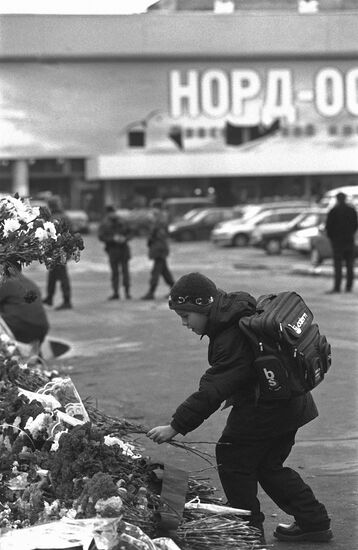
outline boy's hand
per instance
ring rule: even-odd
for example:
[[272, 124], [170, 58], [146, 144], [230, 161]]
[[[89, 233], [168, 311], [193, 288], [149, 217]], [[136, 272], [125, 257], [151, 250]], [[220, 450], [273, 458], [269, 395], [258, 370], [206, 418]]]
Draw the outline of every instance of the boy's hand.
[[155, 442], [159, 444], [166, 442], [170, 440], [178, 434], [178, 432], [173, 429], [171, 425], [167, 425], [163, 426], [158, 426], [148, 431], [146, 435]]

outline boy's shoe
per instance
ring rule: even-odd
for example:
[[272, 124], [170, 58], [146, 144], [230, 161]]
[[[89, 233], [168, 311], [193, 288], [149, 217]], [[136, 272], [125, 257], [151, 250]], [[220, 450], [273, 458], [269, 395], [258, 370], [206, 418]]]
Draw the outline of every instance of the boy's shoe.
[[54, 309], [57, 311], [71, 309], [72, 309], [72, 305], [69, 303], [68, 303], [65, 302]]
[[298, 526], [296, 522], [293, 522], [291, 525], [279, 524], [273, 534], [278, 540], [283, 541], [293, 542], [297, 541], [322, 542], [327, 542], [331, 540], [333, 536], [331, 529], [321, 530], [313, 530], [312, 528], [309, 530], [304, 530]]
[[51, 299], [47, 297], [43, 299], [42, 302], [42, 303], [47, 305], [52, 306], [53, 302], [52, 299]]

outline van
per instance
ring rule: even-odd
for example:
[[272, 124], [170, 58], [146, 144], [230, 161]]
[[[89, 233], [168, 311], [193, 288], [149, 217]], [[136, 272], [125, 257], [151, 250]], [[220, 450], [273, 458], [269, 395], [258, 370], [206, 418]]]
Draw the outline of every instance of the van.
[[181, 197], [179, 198], [169, 198], [164, 200], [163, 204], [168, 213], [169, 221], [171, 222], [181, 217], [189, 211], [193, 209], [202, 208], [208, 208], [216, 205], [212, 198], [204, 197]]
[[351, 203], [358, 209], [358, 185], [351, 185], [349, 186], [342, 186], [337, 188], [331, 189], [325, 193], [319, 202], [319, 206], [329, 209], [333, 207], [336, 203], [336, 198], [337, 194], [341, 192], [347, 195], [347, 202]]

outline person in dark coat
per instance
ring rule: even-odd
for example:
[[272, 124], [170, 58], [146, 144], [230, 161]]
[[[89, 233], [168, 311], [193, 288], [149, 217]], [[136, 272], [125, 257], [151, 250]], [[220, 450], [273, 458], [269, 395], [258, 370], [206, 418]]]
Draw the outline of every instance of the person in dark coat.
[[158, 200], [153, 205], [155, 219], [147, 242], [149, 259], [153, 260], [153, 266], [151, 271], [148, 292], [141, 298], [144, 300], [153, 300], [155, 297], [155, 292], [159, 283], [160, 276], [161, 278], [162, 276], [169, 289], [174, 285], [174, 278], [168, 266], [167, 259], [170, 253], [168, 238], [167, 216], [163, 208], [162, 201]]
[[297, 430], [318, 416], [318, 411], [310, 393], [283, 400], [268, 402], [261, 401], [258, 390], [258, 381], [253, 365], [253, 353], [238, 323], [240, 318], [254, 313], [256, 302], [252, 296], [244, 292], [227, 293], [217, 288], [215, 283], [200, 273], [191, 273], [180, 278], [172, 288], [168, 306], [180, 316], [183, 326], [200, 335], [209, 337], [208, 356], [209, 368], [201, 378], [198, 390], [188, 397], [175, 411], [169, 424], [152, 428], [146, 435], [158, 444], [168, 441], [178, 434], [184, 435], [196, 429], [224, 403], [231, 408], [221, 437], [215, 449], [219, 475], [229, 506], [251, 511], [250, 524], [263, 532], [264, 517], [257, 497], [258, 483], [276, 504], [285, 512], [295, 518], [291, 526], [278, 525], [274, 534], [279, 540], [298, 541], [328, 541], [332, 536], [329, 519], [325, 506], [317, 500], [311, 489], [293, 469], [283, 466], [293, 447]]
[[120, 300], [120, 269], [122, 276], [122, 282], [127, 300], [131, 298], [130, 289], [130, 284], [129, 261], [131, 256], [130, 249], [128, 242], [132, 233], [127, 223], [117, 215], [114, 207], [110, 205], [106, 207], [106, 214], [98, 229], [98, 238], [105, 243], [105, 250], [108, 256], [111, 274], [111, 284], [113, 293], [108, 300]]
[[39, 287], [30, 279], [23, 274], [20, 266], [13, 268], [9, 276], [3, 279], [0, 285], [0, 315], [10, 329], [17, 341], [28, 344], [33, 344], [36, 342], [40, 348], [49, 330], [49, 324], [45, 309], [41, 300], [41, 293]]
[[354, 265], [355, 249], [354, 236], [358, 227], [357, 212], [353, 205], [346, 204], [346, 197], [345, 193], [341, 192], [336, 195], [336, 204], [328, 213], [326, 223], [326, 231], [331, 243], [333, 253], [334, 269], [334, 285], [332, 290], [327, 293], [338, 293], [341, 291], [343, 263], [345, 263], [346, 271], [346, 279], [345, 292], [352, 292], [354, 277]]
[[[67, 266], [67, 264], [58, 264], [48, 269], [47, 282], [47, 292], [46, 296], [43, 300], [43, 303], [52, 307], [57, 284], [59, 282], [61, 289], [63, 301], [60, 305], [55, 308], [56, 311], [63, 310], [72, 309], [71, 292], [71, 286]], [[52, 220], [65, 231], [71, 231], [71, 226], [70, 221], [64, 211], [61, 198], [56, 195], [49, 198], [47, 202], [51, 215]]]

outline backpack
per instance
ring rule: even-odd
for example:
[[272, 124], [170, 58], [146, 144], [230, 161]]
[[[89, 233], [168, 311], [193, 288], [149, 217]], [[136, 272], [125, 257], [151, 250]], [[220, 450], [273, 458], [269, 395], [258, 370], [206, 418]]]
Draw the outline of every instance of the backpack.
[[238, 323], [242, 331], [246, 336], [254, 352], [255, 357], [254, 366], [258, 375], [260, 399], [266, 400], [285, 399], [308, 392], [322, 382], [331, 364], [331, 347], [325, 336], [320, 334], [318, 325], [313, 322], [313, 314], [300, 295], [292, 291], [287, 291], [279, 293], [260, 296], [257, 301], [256, 312], [250, 316], [243, 316]]

